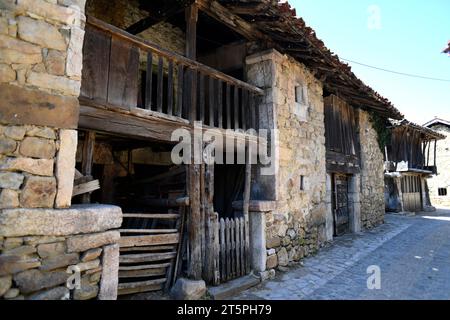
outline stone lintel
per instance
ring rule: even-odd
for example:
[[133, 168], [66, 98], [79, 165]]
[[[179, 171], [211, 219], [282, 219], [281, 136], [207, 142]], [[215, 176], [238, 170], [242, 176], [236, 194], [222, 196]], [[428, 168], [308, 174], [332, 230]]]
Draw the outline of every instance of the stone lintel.
[[[277, 202], [275, 201], [263, 201], [253, 200], [249, 202], [249, 212], [268, 212], [272, 211], [276, 209]], [[243, 210], [243, 201], [234, 201], [232, 204], [233, 208], [239, 210], [239, 209]]]
[[61, 236], [99, 232], [119, 228], [122, 223], [122, 212], [120, 207], [109, 205], [75, 205], [67, 209], [25, 209], [23, 208], [3, 210], [0, 214], [0, 236], [7, 237], [36, 236]]

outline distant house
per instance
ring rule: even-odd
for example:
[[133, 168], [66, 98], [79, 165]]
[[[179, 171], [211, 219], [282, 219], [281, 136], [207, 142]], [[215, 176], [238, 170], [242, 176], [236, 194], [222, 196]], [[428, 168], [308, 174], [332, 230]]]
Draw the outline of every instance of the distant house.
[[408, 212], [431, 211], [436, 210], [431, 205], [428, 192], [427, 180], [437, 174], [437, 164], [435, 153], [437, 141], [445, 138], [445, 136], [431, 129], [417, 125], [406, 120], [392, 122], [390, 129], [390, 140], [387, 144], [385, 154], [386, 160], [385, 185], [386, 211], [397, 212], [404, 211]]
[[430, 196], [432, 204], [436, 206], [441, 206], [450, 207], [450, 121], [436, 118], [423, 125], [440, 133], [446, 137], [445, 139], [438, 142], [436, 149], [436, 160], [439, 170], [438, 174], [429, 180]]

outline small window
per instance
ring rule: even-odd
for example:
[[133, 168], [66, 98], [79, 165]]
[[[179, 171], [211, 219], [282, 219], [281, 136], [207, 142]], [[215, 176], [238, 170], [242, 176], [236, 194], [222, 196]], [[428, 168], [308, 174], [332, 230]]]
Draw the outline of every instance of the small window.
[[303, 85], [297, 85], [295, 88], [295, 108], [294, 112], [298, 117], [301, 121], [307, 121], [308, 113], [308, 104], [307, 87]]
[[439, 196], [447, 196], [447, 188], [439, 188], [438, 191]]
[[306, 87], [302, 85], [299, 85], [295, 87], [295, 99], [296, 103], [302, 104], [305, 105], [307, 104], [307, 92]]
[[305, 176], [301, 175], [300, 178], [300, 191], [305, 191]]

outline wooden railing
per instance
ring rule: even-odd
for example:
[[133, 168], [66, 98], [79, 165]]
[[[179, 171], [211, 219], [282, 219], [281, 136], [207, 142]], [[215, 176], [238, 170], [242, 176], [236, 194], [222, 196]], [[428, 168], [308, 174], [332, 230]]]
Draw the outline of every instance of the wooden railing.
[[97, 19], [89, 17], [87, 21], [85, 40], [82, 88], [82, 98], [96, 101], [103, 104], [124, 108], [140, 108], [168, 116], [181, 118], [191, 121], [202, 121], [205, 126], [229, 129], [242, 129], [257, 128], [257, 117], [256, 98], [263, 94], [263, 90], [178, 54], [164, 49], [150, 42], [137, 37]]

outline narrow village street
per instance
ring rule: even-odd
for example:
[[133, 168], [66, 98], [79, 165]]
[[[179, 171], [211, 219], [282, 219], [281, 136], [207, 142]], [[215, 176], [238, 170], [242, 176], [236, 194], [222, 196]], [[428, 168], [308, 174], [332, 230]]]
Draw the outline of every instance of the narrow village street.
[[[253, 299], [284, 300], [363, 299], [450, 299], [450, 220], [450, 210], [439, 210], [434, 213], [423, 213], [412, 217], [387, 214], [385, 224], [371, 231], [355, 235], [348, 235], [338, 238], [330, 245], [322, 250], [315, 256], [304, 260], [304, 266], [297, 266], [284, 273], [278, 271], [276, 279], [268, 281], [239, 295], [236, 300]], [[381, 290], [367, 290], [367, 267], [377, 265], [381, 270]]]

